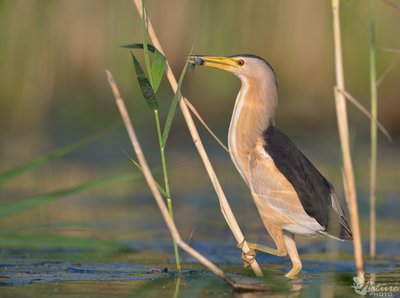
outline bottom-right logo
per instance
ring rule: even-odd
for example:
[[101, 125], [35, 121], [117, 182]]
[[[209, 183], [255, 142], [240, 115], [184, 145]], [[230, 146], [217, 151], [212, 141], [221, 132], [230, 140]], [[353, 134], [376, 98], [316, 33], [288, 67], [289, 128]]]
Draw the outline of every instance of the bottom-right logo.
[[385, 283], [377, 283], [370, 280], [366, 281], [365, 280], [365, 279], [361, 277], [356, 276], [352, 278], [354, 282], [351, 288], [354, 288], [355, 292], [361, 295], [375, 296], [380, 297], [392, 297], [399, 296], [400, 294], [400, 285], [389, 285]]

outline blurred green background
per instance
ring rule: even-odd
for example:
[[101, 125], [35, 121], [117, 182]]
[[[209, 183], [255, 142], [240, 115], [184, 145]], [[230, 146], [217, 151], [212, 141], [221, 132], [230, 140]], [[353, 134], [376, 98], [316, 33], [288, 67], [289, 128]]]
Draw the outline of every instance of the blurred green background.
[[[121, 122], [103, 69], [112, 71], [125, 99], [148, 158], [156, 169], [160, 166], [154, 120], [140, 93], [133, 69], [129, 51], [118, 46], [141, 41], [140, 21], [131, 0], [57, 0], [53, 1], [3, 0], [0, 5], [0, 135], [1, 172], [82, 138]], [[277, 74], [280, 94], [277, 125], [290, 136], [341, 192], [341, 166], [333, 96], [334, 76], [333, 40], [330, 1], [316, 0], [291, 1], [255, 0], [171, 0], [165, 1], [147, 0], [146, 5], [156, 31], [177, 77], [193, 45], [195, 54], [230, 55], [241, 53], [250, 53], [264, 57], [273, 65]], [[145, 225], [150, 231], [147, 237], [153, 237], [155, 232], [168, 236], [143, 180], [139, 179], [76, 195], [0, 221], [0, 227], [14, 231], [24, 230], [108, 239], [144, 239], [138, 233]], [[376, 1], [377, 56], [378, 78], [389, 67], [394, 66], [379, 87], [379, 118], [395, 139], [391, 145], [380, 133], [378, 160], [378, 237], [399, 235], [392, 206], [397, 207], [399, 172], [400, 99], [399, 84], [400, 76], [399, 53], [389, 52], [382, 48], [400, 49], [400, 12], [383, 1]], [[121, 148], [132, 154], [124, 128], [120, 126], [109, 135], [37, 170], [27, 173], [1, 188], [1, 202], [5, 204], [17, 201], [33, 194], [48, 192], [67, 187], [92, 179], [136, 170], [125, 156]], [[195, 226], [197, 235], [210, 236], [208, 225], [215, 231], [215, 225], [226, 231], [215, 196], [192, 144], [186, 125], [178, 110], [167, 149], [176, 219], [186, 237]], [[369, 7], [365, 0], [342, 1], [341, 16], [346, 85], [349, 92], [369, 108]], [[226, 141], [229, 120], [240, 82], [236, 77], [221, 71], [197, 68], [195, 72], [187, 74], [182, 90], [222, 140]], [[226, 154], [213, 141], [201, 127], [204, 140], [227, 192], [236, 208], [241, 208], [239, 219], [248, 233], [264, 239], [261, 221], [246, 221], [256, 212], [248, 192]], [[362, 219], [368, 221], [369, 120], [352, 106], [348, 105], [351, 138]], [[159, 92], [161, 115], [164, 120], [173, 95], [165, 78]], [[368, 225], [363, 225], [363, 236], [368, 237]]]

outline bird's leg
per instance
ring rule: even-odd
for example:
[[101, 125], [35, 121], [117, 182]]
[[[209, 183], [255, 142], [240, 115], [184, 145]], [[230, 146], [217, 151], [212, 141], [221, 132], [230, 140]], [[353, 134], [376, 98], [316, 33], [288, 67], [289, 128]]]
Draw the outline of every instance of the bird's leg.
[[[285, 252], [281, 251], [259, 244], [248, 242], [247, 243], [250, 250], [250, 251], [246, 253], [242, 252], [242, 259], [244, 262], [244, 266], [246, 267], [250, 265], [253, 261], [256, 255], [257, 250], [277, 256], [285, 256], [288, 254]], [[242, 248], [244, 243], [245, 239], [239, 244], [238, 243], [238, 248]]]
[[271, 248], [261, 244], [253, 243], [248, 242], [248, 247], [249, 245], [250, 250], [259, 251], [273, 255], [282, 257], [287, 255], [287, 252], [281, 251], [280, 251], [277, 249]]
[[296, 245], [294, 239], [294, 235], [290, 233], [284, 233], [284, 238], [288, 253], [293, 265], [293, 267], [285, 276], [288, 278], [292, 279], [294, 278], [298, 275], [302, 268], [302, 263], [297, 251]]

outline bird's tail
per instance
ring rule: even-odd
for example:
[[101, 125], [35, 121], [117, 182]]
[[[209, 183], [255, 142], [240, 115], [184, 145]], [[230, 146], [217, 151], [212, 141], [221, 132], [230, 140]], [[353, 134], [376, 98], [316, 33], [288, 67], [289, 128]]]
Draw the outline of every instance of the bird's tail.
[[347, 240], [353, 240], [352, 233], [351, 229], [345, 217], [342, 217], [340, 223], [341, 223], [340, 230], [340, 239]]
[[351, 229], [345, 217], [341, 216], [338, 221], [338, 224], [332, 226], [330, 225], [328, 230], [326, 230], [323, 234], [328, 236], [337, 240], [353, 240], [352, 233]]

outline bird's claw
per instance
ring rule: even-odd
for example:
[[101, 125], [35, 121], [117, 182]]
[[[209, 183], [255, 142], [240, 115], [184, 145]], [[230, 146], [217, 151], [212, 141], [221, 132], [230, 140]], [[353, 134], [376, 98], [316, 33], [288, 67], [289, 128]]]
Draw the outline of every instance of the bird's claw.
[[[245, 252], [242, 251], [242, 255], [241, 257], [244, 263], [244, 267], [247, 268], [245, 267], [251, 266], [251, 265], [254, 261], [255, 260], [256, 252], [253, 248], [249, 247], [249, 251], [245, 253]], [[245, 239], [243, 239], [243, 241], [236, 246], [242, 250]]]
[[243, 261], [244, 268], [248, 267], [249, 266], [254, 262], [256, 254], [256, 251], [251, 249], [246, 253], [242, 252], [242, 256], [241, 257]]
[[287, 277], [289, 279], [293, 279], [297, 277], [298, 277], [300, 270], [301, 272], [302, 266], [301, 264], [297, 264], [299, 265], [294, 265], [293, 268], [284, 276]]

